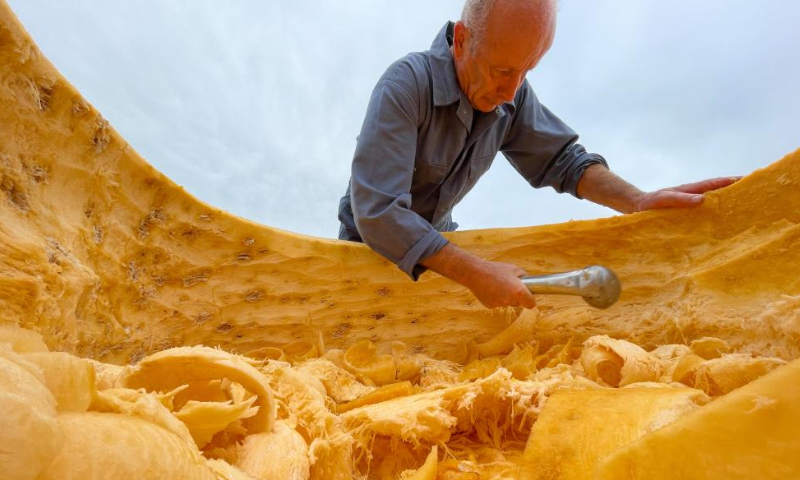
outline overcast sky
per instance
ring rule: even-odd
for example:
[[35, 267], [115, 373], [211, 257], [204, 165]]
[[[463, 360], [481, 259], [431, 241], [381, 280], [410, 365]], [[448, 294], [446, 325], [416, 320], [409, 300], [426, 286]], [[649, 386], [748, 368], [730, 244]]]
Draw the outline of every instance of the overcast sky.
[[[334, 237], [338, 231], [337, 204], [347, 185], [353, 151], [371, 90], [387, 66], [408, 52], [426, 50], [445, 21], [458, 19], [463, 1], [401, 1], [353, 0], [323, 1], [73, 0], [8, 0], [43, 52], [144, 158], [199, 199], [251, 220], [308, 235]], [[612, 169], [642, 189], [654, 189], [716, 176], [747, 174], [800, 147], [800, 2], [789, 0], [670, 0], [561, 0], [555, 45], [529, 78], [540, 100], [576, 130], [586, 148], [605, 155]], [[453, 213], [462, 229], [543, 224], [610, 215], [612, 211], [547, 189], [535, 191], [501, 157]]]

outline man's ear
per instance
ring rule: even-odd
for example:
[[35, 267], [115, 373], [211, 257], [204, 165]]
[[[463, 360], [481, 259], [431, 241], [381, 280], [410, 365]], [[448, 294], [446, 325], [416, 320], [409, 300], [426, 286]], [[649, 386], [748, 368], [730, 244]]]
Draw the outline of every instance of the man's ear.
[[468, 40], [470, 33], [466, 26], [461, 22], [461, 21], [455, 22], [453, 33], [453, 54], [455, 58], [460, 59], [465, 51], [465, 45]]

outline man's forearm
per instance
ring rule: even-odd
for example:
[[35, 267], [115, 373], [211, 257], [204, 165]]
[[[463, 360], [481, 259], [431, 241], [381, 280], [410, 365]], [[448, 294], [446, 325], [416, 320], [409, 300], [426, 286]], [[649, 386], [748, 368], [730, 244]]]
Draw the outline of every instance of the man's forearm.
[[518, 266], [506, 263], [489, 261], [464, 250], [451, 243], [449, 243], [434, 255], [422, 261], [422, 265], [470, 289], [484, 306], [491, 308], [506, 306], [533, 308], [536, 304], [532, 294], [519, 278], [527, 273]]
[[433, 271], [462, 285], [469, 286], [479, 271], [479, 264], [486, 261], [475, 255], [460, 248], [452, 243], [448, 243], [438, 252], [430, 257], [422, 261], [421, 265]]
[[577, 192], [580, 197], [608, 207], [622, 213], [631, 213], [639, 210], [639, 203], [645, 194], [640, 190], [624, 180], [600, 164], [595, 164], [589, 166], [584, 172], [578, 184]]

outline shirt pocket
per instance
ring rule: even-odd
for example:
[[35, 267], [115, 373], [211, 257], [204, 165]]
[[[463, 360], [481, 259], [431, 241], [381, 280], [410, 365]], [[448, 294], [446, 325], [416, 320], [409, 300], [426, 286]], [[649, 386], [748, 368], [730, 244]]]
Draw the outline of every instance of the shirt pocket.
[[431, 164], [421, 160], [415, 163], [413, 183], [415, 185], [440, 185], [443, 183], [448, 172], [448, 166]]
[[479, 157], [475, 158], [470, 162], [469, 175], [470, 180], [473, 182], [485, 173], [490, 167], [493, 161], [496, 156], [497, 152], [493, 152]]

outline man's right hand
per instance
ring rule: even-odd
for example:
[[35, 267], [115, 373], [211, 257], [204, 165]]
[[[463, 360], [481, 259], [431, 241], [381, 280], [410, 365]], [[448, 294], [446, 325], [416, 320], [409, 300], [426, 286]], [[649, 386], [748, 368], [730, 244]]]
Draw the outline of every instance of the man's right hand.
[[534, 308], [536, 304], [533, 295], [520, 279], [526, 272], [518, 266], [512, 264], [482, 260], [483, 265], [479, 267], [479, 272], [466, 286], [471, 290], [482, 304], [488, 308], [493, 308], [507, 306]]
[[435, 254], [422, 262], [422, 265], [470, 289], [482, 304], [488, 308], [493, 308], [507, 306], [532, 308], [536, 306], [534, 296], [519, 279], [527, 273], [516, 265], [485, 260], [457, 247], [449, 242], [445, 247]]

